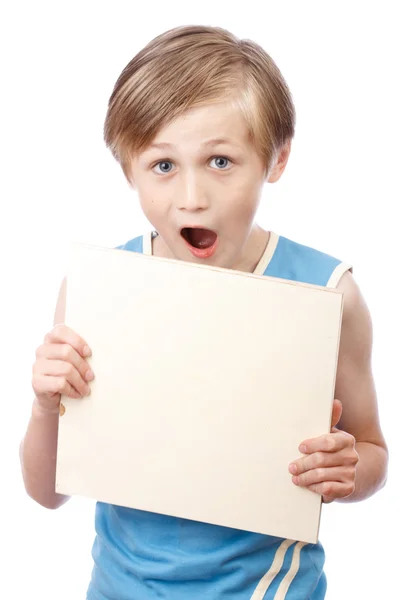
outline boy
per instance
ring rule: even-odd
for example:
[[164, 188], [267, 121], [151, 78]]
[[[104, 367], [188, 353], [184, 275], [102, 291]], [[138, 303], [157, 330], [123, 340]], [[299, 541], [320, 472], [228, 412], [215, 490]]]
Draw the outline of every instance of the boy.
[[[154, 228], [153, 234], [128, 241], [121, 249], [339, 288], [344, 293], [344, 310], [331, 433], [300, 442], [301, 459], [294, 456], [289, 468], [295, 485], [303, 486], [321, 495], [324, 502], [363, 500], [378, 491], [386, 481], [387, 449], [379, 424], [376, 395], [371, 370], [371, 323], [369, 313], [351, 273], [351, 267], [327, 255], [268, 232], [254, 222], [264, 182], [277, 182], [287, 165], [295, 123], [295, 112], [288, 87], [272, 59], [252, 41], [241, 41], [223, 29], [207, 27], [181, 27], [157, 37], [130, 62], [119, 77], [109, 102], [104, 139], [120, 164], [131, 186], [137, 191], [143, 211]], [[213, 599], [264, 600], [321, 600], [325, 597], [324, 552], [320, 544], [307, 544], [100, 503], [96, 506], [96, 537], [93, 550], [95, 564], [88, 592], [89, 600]], [[89, 394], [88, 382], [94, 378], [86, 360], [91, 353], [84, 340], [64, 325], [65, 287], [63, 283], [56, 308], [55, 326], [38, 349], [33, 371], [34, 400], [31, 419], [21, 447], [22, 472], [28, 494], [45, 507], [57, 508], [68, 499], [55, 493], [56, 448], [60, 393], [79, 398]]]

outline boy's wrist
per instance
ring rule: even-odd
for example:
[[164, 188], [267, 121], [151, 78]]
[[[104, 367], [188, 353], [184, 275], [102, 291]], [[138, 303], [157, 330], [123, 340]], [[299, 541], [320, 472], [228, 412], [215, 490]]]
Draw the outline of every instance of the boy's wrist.
[[35, 396], [32, 407], [32, 415], [36, 417], [55, 417], [59, 415], [59, 405], [57, 406], [46, 407], [41, 403], [37, 397]]

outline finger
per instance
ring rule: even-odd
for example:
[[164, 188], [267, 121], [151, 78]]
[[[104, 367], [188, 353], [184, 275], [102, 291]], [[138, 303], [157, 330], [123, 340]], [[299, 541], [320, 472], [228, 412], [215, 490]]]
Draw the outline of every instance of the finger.
[[299, 448], [299, 451], [304, 454], [310, 454], [314, 452], [336, 452], [346, 447], [354, 446], [355, 440], [353, 436], [344, 431], [338, 430], [338, 431], [320, 436], [315, 438], [311, 438], [302, 442]]
[[91, 351], [85, 340], [68, 327], [62, 324], [58, 324], [45, 336], [44, 343], [62, 343], [71, 345], [76, 350], [80, 356], [86, 357], [91, 355]]
[[333, 404], [332, 414], [331, 427], [332, 428], [336, 426], [340, 420], [342, 413], [342, 404], [340, 400], [336, 399], [334, 399]]
[[354, 483], [347, 483], [335, 482], [331, 481], [329, 482], [327, 481], [322, 483], [309, 485], [307, 489], [322, 495], [325, 502], [329, 502], [337, 498], [344, 498], [350, 495], [354, 492], [355, 488]]
[[36, 394], [46, 394], [52, 396], [56, 394], [64, 395], [69, 397], [78, 399], [82, 397], [69, 383], [64, 377], [57, 377], [46, 375], [35, 375], [33, 378], [33, 388]]
[[354, 466], [322, 467], [308, 471], [292, 478], [294, 484], [303, 487], [308, 487], [311, 485], [321, 483], [326, 481], [347, 483], [355, 480], [356, 470]]
[[[54, 360], [40, 359], [37, 364], [36, 369], [36, 375], [64, 378], [81, 396], [87, 396], [90, 392], [90, 388], [83, 379], [77, 369], [70, 363], [58, 360]], [[59, 390], [53, 390], [56, 392], [63, 393]]]
[[65, 361], [72, 364], [78, 371], [85, 381], [90, 381], [95, 377], [87, 361], [79, 355], [79, 354], [73, 347], [68, 344], [62, 343], [46, 343], [39, 347], [36, 353], [37, 359], [45, 358], [51, 360], [58, 360]]
[[316, 452], [292, 462], [289, 466], [289, 471], [294, 475], [299, 475], [307, 471], [318, 468], [327, 467], [332, 467], [341, 465], [348, 466], [357, 464], [358, 460], [358, 456], [354, 449], [350, 447], [336, 452]]

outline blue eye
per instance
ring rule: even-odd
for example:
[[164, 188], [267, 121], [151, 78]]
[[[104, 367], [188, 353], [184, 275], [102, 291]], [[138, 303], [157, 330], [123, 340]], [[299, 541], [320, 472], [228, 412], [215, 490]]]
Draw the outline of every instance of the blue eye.
[[215, 166], [220, 170], [223, 170], [229, 165], [230, 161], [228, 158], [224, 157], [214, 157], [211, 162], [213, 161], [215, 162]]
[[[228, 168], [232, 163], [232, 161], [226, 157], [222, 156], [218, 156], [211, 159], [209, 164], [219, 170], [224, 170]], [[154, 171], [158, 174], [169, 174], [173, 169], [173, 163], [168, 160], [162, 160], [157, 163], [152, 169]], [[214, 165], [211, 164], [214, 162]]]
[[162, 173], [168, 173], [170, 172], [172, 167], [172, 163], [169, 161], [161, 161], [155, 165], [154, 168], [158, 167], [161, 169], [158, 171], [155, 172]]

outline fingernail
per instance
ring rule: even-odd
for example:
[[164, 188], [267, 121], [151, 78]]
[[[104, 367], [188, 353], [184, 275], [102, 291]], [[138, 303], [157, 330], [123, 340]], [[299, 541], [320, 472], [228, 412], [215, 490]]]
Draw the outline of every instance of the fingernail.
[[83, 349], [83, 352], [84, 356], [90, 356], [92, 353], [90, 348], [86, 345], [85, 345]]
[[92, 371], [92, 370], [89, 369], [86, 373], [85, 377], [88, 381], [92, 381], [90, 380], [94, 379], [94, 375]]
[[306, 447], [303, 443], [302, 445], [300, 445], [299, 449], [301, 453], [305, 453], [307, 452], [307, 448]]
[[295, 475], [292, 479], [293, 483], [296, 485], [300, 484], [299, 483], [299, 478], [296, 476]]
[[297, 473], [297, 465], [296, 465], [292, 463], [292, 464], [289, 465], [289, 469], [290, 473], [295, 474]]

